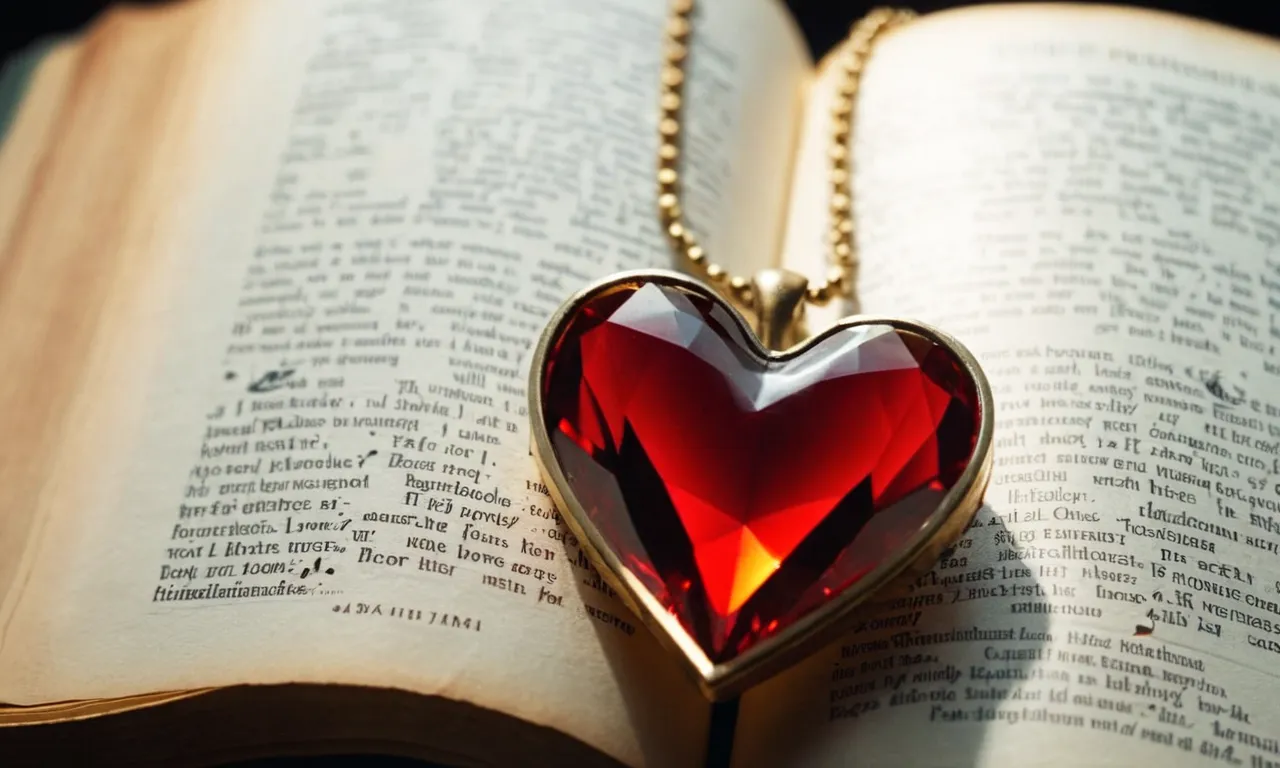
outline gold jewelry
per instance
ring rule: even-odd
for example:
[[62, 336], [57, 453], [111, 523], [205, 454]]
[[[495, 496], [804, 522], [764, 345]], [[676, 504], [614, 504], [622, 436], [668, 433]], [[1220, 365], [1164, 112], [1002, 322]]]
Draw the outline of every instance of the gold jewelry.
[[[903, 9], [875, 8], [853, 25], [840, 55], [841, 75], [833, 108], [828, 152], [830, 196], [829, 259], [831, 266], [823, 281], [805, 287], [804, 300], [821, 307], [836, 298], [849, 298], [853, 293], [852, 271], [856, 263], [855, 224], [852, 214], [852, 160], [849, 146], [861, 76], [873, 45], [883, 34], [916, 18], [915, 12]], [[690, 269], [696, 270], [740, 307], [753, 310], [757, 305], [750, 279], [732, 274], [709, 258], [683, 216], [680, 175], [683, 98], [694, 0], [674, 0], [669, 7], [661, 82], [658, 161], [657, 165], [658, 207], [662, 225], [672, 246]]]
[[[660, 269], [628, 272], [601, 280], [569, 298], [549, 321], [533, 357], [529, 391], [533, 453], [567, 526], [600, 574], [686, 668], [711, 700], [729, 697], [834, 639], [870, 597], [929, 568], [971, 522], [991, 474], [992, 392], [975, 358], [952, 337], [921, 323], [892, 318], [850, 317], [805, 340], [803, 307], [852, 296], [855, 255], [849, 142], [861, 72], [875, 40], [913, 17], [906, 11], [878, 9], [854, 26], [844, 52], [830, 143], [831, 272], [819, 283], [784, 269], [769, 269], [747, 280], [710, 261], [686, 223], [680, 206], [681, 115], [692, 29], [693, 0], [672, 0], [661, 81], [657, 182], [661, 222], [680, 259], [697, 269], [720, 293], [684, 275]], [[752, 316], [757, 337], [739, 310]]]

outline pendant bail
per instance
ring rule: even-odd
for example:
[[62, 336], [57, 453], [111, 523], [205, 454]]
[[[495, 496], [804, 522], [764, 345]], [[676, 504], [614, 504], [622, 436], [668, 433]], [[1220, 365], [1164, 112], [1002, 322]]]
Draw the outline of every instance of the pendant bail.
[[804, 309], [807, 295], [808, 281], [805, 276], [785, 269], [770, 268], [758, 272], [752, 277], [749, 311], [753, 316], [756, 333], [766, 348], [780, 352], [795, 345], [806, 337]]

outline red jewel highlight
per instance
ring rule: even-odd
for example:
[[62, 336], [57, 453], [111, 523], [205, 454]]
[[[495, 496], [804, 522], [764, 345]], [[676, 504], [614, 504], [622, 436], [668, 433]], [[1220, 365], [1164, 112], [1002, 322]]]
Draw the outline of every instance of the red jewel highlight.
[[552, 346], [544, 378], [544, 418], [557, 459], [575, 496], [620, 560], [678, 620], [714, 663], [732, 658], [843, 592], [880, 563], [893, 558], [920, 528], [970, 462], [981, 422], [975, 383], [951, 352], [927, 338], [883, 324], [842, 329], [791, 360], [765, 360], [755, 353], [723, 306], [709, 297], [677, 287], [641, 282], [598, 294], [576, 310]]

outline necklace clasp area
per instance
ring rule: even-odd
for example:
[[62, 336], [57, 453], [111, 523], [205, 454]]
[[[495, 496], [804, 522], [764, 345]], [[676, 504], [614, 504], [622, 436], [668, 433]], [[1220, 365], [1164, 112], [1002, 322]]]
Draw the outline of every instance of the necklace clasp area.
[[791, 270], [771, 268], [759, 271], [752, 277], [747, 310], [753, 321], [757, 335], [766, 348], [777, 351], [785, 350], [801, 342], [807, 335], [805, 319], [805, 306], [808, 289], [808, 278]]

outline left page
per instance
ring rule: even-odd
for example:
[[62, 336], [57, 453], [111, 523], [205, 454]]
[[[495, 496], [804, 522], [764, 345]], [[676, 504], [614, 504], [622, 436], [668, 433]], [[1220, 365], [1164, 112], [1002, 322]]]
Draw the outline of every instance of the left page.
[[[0, 272], [6, 268], [8, 245], [20, 236], [24, 208], [42, 180], [42, 163], [52, 148], [56, 122], [70, 89], [80, 50], [74, 42], [62, 42], [43, 50], [29, 72], [0, 73], [15, 80], [13, 97], [21, 99], [21, 107], [14, 105], [8, 120], [0, 123]], [[0, 515], [0, 602], [17, 575], [24, 547], [34, 522], [34, 510], [27, 509]], [[27, 443], [18, 447], [27, 455], [33, 450]], [[12, 478], [5, 475], [3, 479], [8, 486]], [[0, 464], [12, 471], [7, 462], [0, 460]], [[18, 92], [29, 95], [24, 99]]]
[[[199, 101], [162, 135], [151, 186], [120, 250], [146, 264], [115, 280], [54, 473], [39, 497], [46, 510], [20, 590], [10, 596], [0, 639], [0, 700], [21, 704], [234, 684], [310, 681], [395, 687], [464, 700], [562, 730], [628, 763], [675, 764], [700, 756], [708, 711], [694, 689], [591, 572], [559, 522], [528, 456], [525, 385], [531, 345], [550, 311], [587, 281], [619, 269], [670, 265], [654, 209], [657, 85], [665, 7], [643, 0], [608, 2], [220, 2], [211, 0], [217, 33], [181, 90]], [[707, 242], [742, 267], [768, 258], [780, 231], [788, 161], [808, 60], [781, 3], [721, 1], [702, 3], [689, 88], [698, 94], [688, 140], [689, 217], [706, 225]]]

